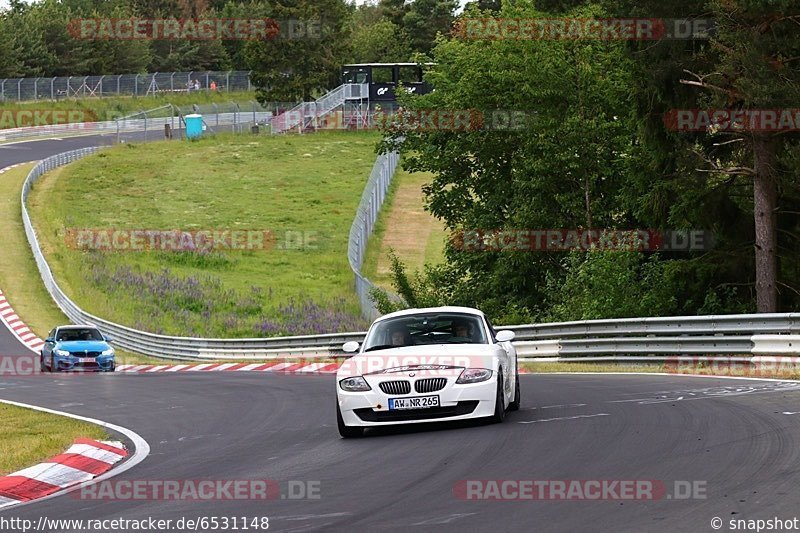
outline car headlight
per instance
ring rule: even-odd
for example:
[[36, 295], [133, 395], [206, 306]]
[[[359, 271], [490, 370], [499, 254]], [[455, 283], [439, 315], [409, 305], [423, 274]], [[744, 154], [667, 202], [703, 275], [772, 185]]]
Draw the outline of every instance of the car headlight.
[[360, 392], [372, 390], [366, 381], [362, 376], [357, 376], [343, 379], [339, 383], [342, 390], [350, 392]]
[[113, 356], [114, 354], [115, 353], [113, 348], [108, 348], [110, 349], [105, 350], [102, 352], [101, 353], [102, 356]]
[[62, 357], [66, 357], [70, 355], [70, 353], [69, 351], [57, 349], [56, 351], [55, 349], [55, 354]]
[[465, 368], [462, 372], [456, 382], [458, 384], [465, 384], [482, 382], [491, 378], [493, 371], [489, 369], [477, 368]]

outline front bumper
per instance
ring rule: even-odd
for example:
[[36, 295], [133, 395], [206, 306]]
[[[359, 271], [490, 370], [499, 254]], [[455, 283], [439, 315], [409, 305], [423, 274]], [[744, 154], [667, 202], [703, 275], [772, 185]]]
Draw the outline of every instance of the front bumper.
[[58, 371], [76, 371], [99, 372], [104, 372], [112, 371], [115, 367], [115, 360], [114, 356], [98, 356], [91, 362], [80, 362], [77, 357], [67, 356], [56, 356], [54, 362]]
[[[337, 377], [337, 400], [344, 424], [348, 426], [374, 427], [386, 425], [449, 421], [488, 417], [494, 414], [497, 386], [497, 375], [495, 372], [489, 380], [473, 384], [455, 384], [456, 377], [450, 377], [444, 389], [428, 393], [414, 393], [413, 379], [401, 376], [377, 379], [366, 377], [372, 390], [364, 392], [347, 392], [340, 389], [339, 382], [342, 377]], [[439, 407], [403, 410], [388, 410], [389, 398], [405, 398], [439, 395]], [[382, 381], [387, 381], [408, 378], [412, 383], [412, 391], [407, 394], [385, 394], [378, 385]]]

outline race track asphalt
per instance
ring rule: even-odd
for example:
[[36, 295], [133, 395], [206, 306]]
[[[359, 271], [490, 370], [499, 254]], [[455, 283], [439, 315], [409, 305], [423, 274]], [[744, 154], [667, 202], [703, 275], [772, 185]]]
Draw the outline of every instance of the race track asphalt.
[[[524, 531], [711, 531], [710, 519], [792, 517], [800, 507], [800, 416], [783, 413], [800, 411], [800, 384], [685, 377], [622, 375], [522, 375], [523, 409], [509, 415], [503, 425], [447, 424], [417, 429], [382, 429], [357, 440], [340, 440], [335, 425], [333, 377], [236, 373], [41, 376], [6, 379], [0, 384], [0, 397], [105, 420], [134, 430], [150, 443], [152, 454], [142, 463], [114, 480], [275, 480], [285, 493], [290, 481], [319, 482], [319, 500], [156, 501], [84, 501], [68, 495], [4, 512], [6, 517], [36, 518], [130, 519], [226, 516], [269, 517], [272, 531], [374, 531], [379, 530]], [[464, 501], [453, 494], [461, 480], [658, 480], [672, 493], [675, 481], [697, 482], [705, 490], [704, 499], [624, 501]]]

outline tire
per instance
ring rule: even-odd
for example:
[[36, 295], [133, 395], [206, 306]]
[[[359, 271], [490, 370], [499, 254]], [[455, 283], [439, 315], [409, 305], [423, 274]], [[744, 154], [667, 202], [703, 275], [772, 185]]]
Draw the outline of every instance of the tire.
[[51, 354], [49, 371], [52, 372], [59, 372], [59, 370], [55, 363], [54, 357], [55, 356]]
[[337, 422], [338, 430], [342, 438], [357, 438], [363, 436], [363, 428], [350, 426], [345, 425], [337, 402]]
[[505, 414], [506, 410], [504, 405], [503, 376], [502, 371], [498, 372], [496, 397], [494, 413], [491, 418], [492, 423], [502, 423], [505, 418]]
[[509, 411], [516, 411], [520, 410], [521, 398], [519, 374], [517, 370], [515, 381], [515, 393], [514, 400], [510, 403], [508, 407]]
[[44, 373], [47, 372], [47, 368], [45, 365], [44, 354], [42, 353], [40, 353], [40, 373]]

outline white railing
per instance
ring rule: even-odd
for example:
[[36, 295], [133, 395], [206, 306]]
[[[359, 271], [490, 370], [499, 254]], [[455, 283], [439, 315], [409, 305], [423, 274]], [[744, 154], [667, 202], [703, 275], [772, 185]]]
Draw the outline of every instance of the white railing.
[[291, 109], [276, 116], [272, 121], [272, 134], [284, 133], [297, 128], [302, 132], [306, 128], [314, 126], [323, 118], [349, 100], [368, 98], [368, 84], [343, 84], [313, 102], [301, 102]]

